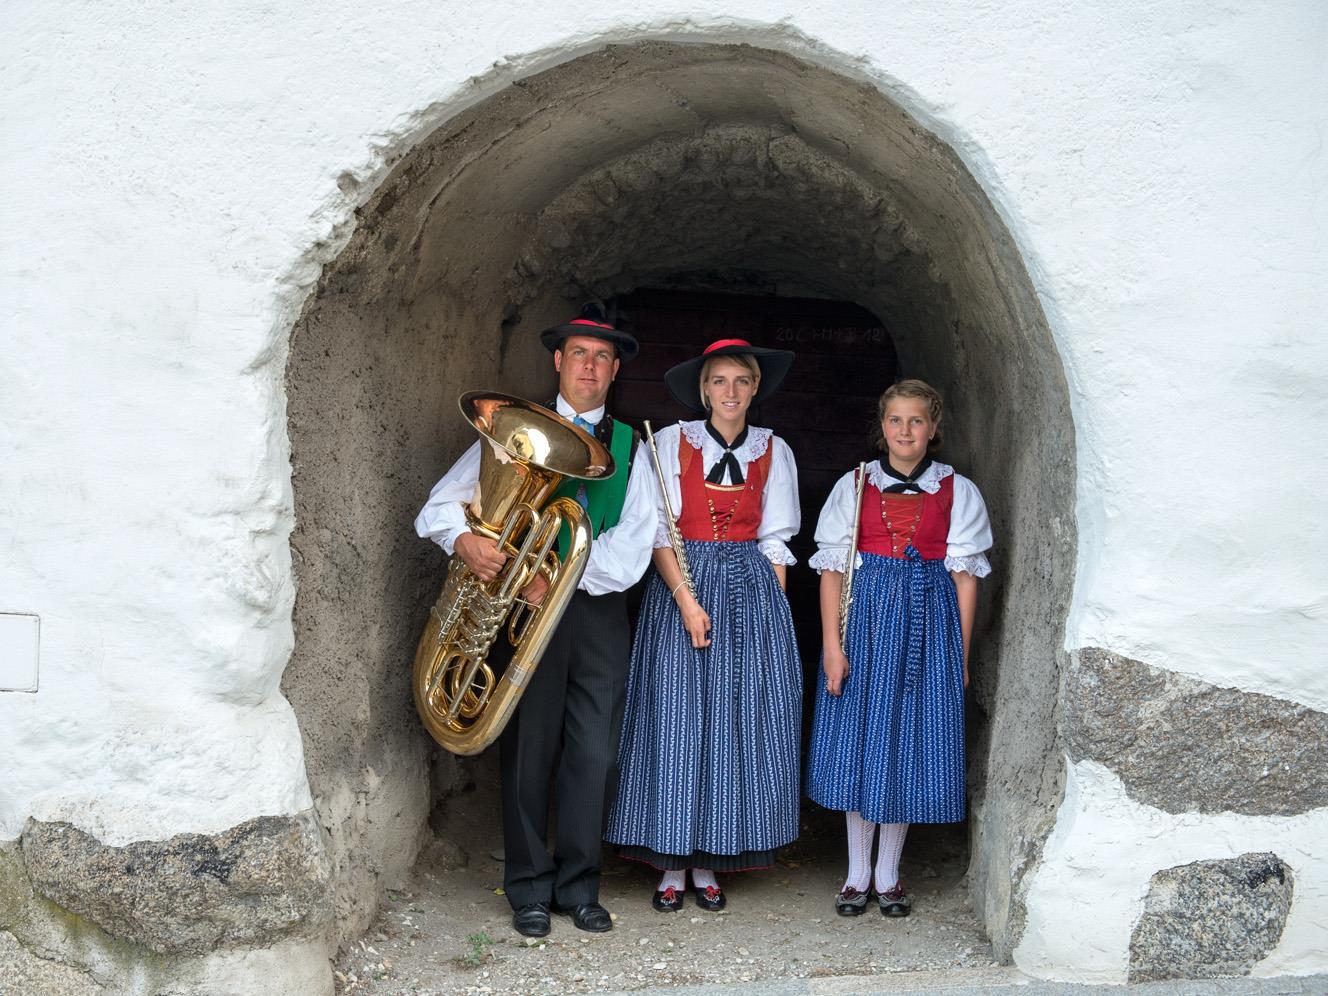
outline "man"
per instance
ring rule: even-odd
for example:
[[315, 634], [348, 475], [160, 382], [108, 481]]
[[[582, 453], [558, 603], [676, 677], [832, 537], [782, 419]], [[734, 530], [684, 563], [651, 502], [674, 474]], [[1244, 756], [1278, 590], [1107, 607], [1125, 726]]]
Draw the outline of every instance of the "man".
[[[602, 482], [564, 481], [565, 491], [586, 507], [594, 534], [585, 573], [500, 740], [506, 895], [514, 910], [513, 925], [523, 935], [537, 937], [550, 933], [550, 909], [569, 914], [578, 929], [599, 932], [612, 930], [612, 919], [598, 900], [602, 826], [616, 760], [630, 647], [625, 590], [641, 578], [650, 557], [658, 521], [649, 461], [630, 427], [606, 415], [607, 392], [622, 363], [639, 351], [635, 338], [606, 322], [597, 307], [588, 304], [581, 317], [543, 332], [540, 339], [552, 353], [559, 384], [556, 411], [595, 435], [615, 457], [616, 473]], [[415, 522], [416, 531], [462, 559], [481, 579], [493, 579], [506, 560], [494, 541], [467, 531], [463, 506], [473, 498], [478, 477], [480, 443], [475, 443], [435, 487]], [[552, 857], [547, 848], [549, 784], [556, 767], [557, 845]], [[539, 576], [522, 593], [538, 604], [548, 587]]]

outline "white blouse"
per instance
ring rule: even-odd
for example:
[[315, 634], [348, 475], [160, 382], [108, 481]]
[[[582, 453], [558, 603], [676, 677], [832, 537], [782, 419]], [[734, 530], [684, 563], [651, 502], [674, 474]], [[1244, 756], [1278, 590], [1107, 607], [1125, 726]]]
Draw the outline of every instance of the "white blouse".
[[[947, 476], [954, 476], [952, 505], [945, 566], [950, 571], [965, 571], [978, 578], [988, 576], [991, 567], [984, 553], [994, 544], [985, 504], [976, 486], [947, 465], [933, 462], [916, 482], [920, 490], [933, 494], [939, 490], [941, 481]], [[847, 565], [847, 552], [852, 538], [853, 516], [856, 502], [854, 472], [850, 470], [837, 481], [821, 512], [815, 535], [818, 550], [809, 560], [810, 566], [821, 572], [828, 570], [843, 572]], [[868, 464], [868, 481], [880, 490], [898, 481], [886, 474], [878, 460]], [[854, 566], [862, 564], [860, 554]]]
[[[768, 428], [750, 426], [745, 442], [733, 451], [746, 479], [749, 465], [772, 448], [771, 464], [762, 499], [762, 517], [757, 538], [759, 550], [774, 564], [791, 565], [798, 563], [786, 544], [799, 531], [800, 519], [796, 467], [791, 448]], [[696, 420], [663, 427], [653, 435], [674, 516], [681, 516], [681, 493], [679, 453], [679, 435], [683, 434], [692, 446], [701, 449], [702, 473], [707, 473], [722, 456], [725, 450], [705, 431], [705, 421]], [[657, 526], [654, 548], [669, 547], [666, 513], [656, 484]]]
[[[658, 489], [654, 484], [649, 455], [644, 444], [640, 444], [632, 464], [622, 511], [618, 523], [593, 538], [586, 568], [577, 588], [592, 596], [627, 590], [640, 579], [649, 563]], [[467, 529], [464, 506], [474, 498], [480, 465], [480, 445], [478, 441], [471, 446], [435, 486], [415, 521], [415, 528], [419, 537], [433, 539], [451, 556], [458, 536]], [[557, 412], [570, 420], [576, 413], [559, 394], [556, 404]], [[604, 416], [605, 408], [583, 413], [582, 418], [595, 427]]]

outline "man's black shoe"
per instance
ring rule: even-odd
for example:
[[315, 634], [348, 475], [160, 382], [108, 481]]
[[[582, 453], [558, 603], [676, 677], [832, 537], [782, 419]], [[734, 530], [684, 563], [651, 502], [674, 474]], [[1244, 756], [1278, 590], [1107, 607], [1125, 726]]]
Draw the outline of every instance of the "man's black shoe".
[[597, 902], [587, 902], [575, 906], [569, 909], [555, 907], [556, 912], [570, 916], [575, 927], [580, 930], [592, 932], [607, 932], [613, 930], [613, 925], [611, 917], [607, 910]]
[[519, 933], [528, 937], [540, 937], [547, 936], [550, 932], [550, 915], [548, 905], [543, 903], [533, 903], [521, 907], [514, 912], [512, 921], [514, 929]]

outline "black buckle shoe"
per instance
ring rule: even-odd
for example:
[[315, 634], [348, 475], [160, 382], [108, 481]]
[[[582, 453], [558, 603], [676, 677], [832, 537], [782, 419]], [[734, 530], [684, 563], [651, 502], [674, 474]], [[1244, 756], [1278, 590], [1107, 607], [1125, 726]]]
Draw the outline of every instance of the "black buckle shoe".
[[911, 899], [904, 891], [901, 884], [897, 884], [891, 889], [879, 894], [878, 899], [880, 909], [883, 916], [890, 917], [907, 917], [911, 911]]
[[870, 898], [870, 891], [864, 892], [847, 885], [837, 896], [835, 902], [835, 908], [838, 915], [848, 917], [854, 917], [862, 915]]
[[695, 895], [696, 905], [702, 909], [713, 912], [718, 912], [726, 907], [726, 898], [719, 886], [708, 886], [703, 889], [697, 888]]
[[555, 907], [555, 912], [570, 916], [575, 927], [584, 931], [599, 933], [611, 931], [613, 927], [611, 916], [605, 908], [597, 902], [580, 903], [570, 909]]
[[676, 912], [684, 906], [684, 894], [672, 886], [662, 891], [655, 891], [652, 900], [652, 907], [658, 912]]
[[531, 937], [540, 937], [547, 936], [550, 932], [550, 914], [548, 905], [544, 903], [535, 903], [525, 905], [514, 911], [512, 923], [515, 930], [524, 936]]

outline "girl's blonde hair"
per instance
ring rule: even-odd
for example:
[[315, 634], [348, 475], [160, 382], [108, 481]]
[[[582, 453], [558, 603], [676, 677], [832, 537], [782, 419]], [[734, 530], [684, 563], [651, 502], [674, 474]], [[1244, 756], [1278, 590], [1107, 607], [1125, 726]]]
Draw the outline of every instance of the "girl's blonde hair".
[[887, 447], [881, 427], [890, 403], [895, 399], [904, 398], [924, 401], [929, 417], [936, 432], [928, 445], [929, 454], [939, 449], [942, 443], [942, 437], [940, 429], [943, 412], [943, 401], [939, 391], [920, 379], [904, 379], [892, 385], [879, 397], [876, 423], [873, 434], [873, 442], [883, 453]]
[[713, 365], [720, 361], [728, 360], [735, 362], [744, 367], [752, 374], [754, 392], [759, 391], [760, 375], [760, 365], [752, 354], [730, 354], [712, 357], [706, 360], [701, 367], [698, 384], [698, 388], [703, 407], [706, 411], [710, 411], [710, 403], [705, 391], [705, 385]]

